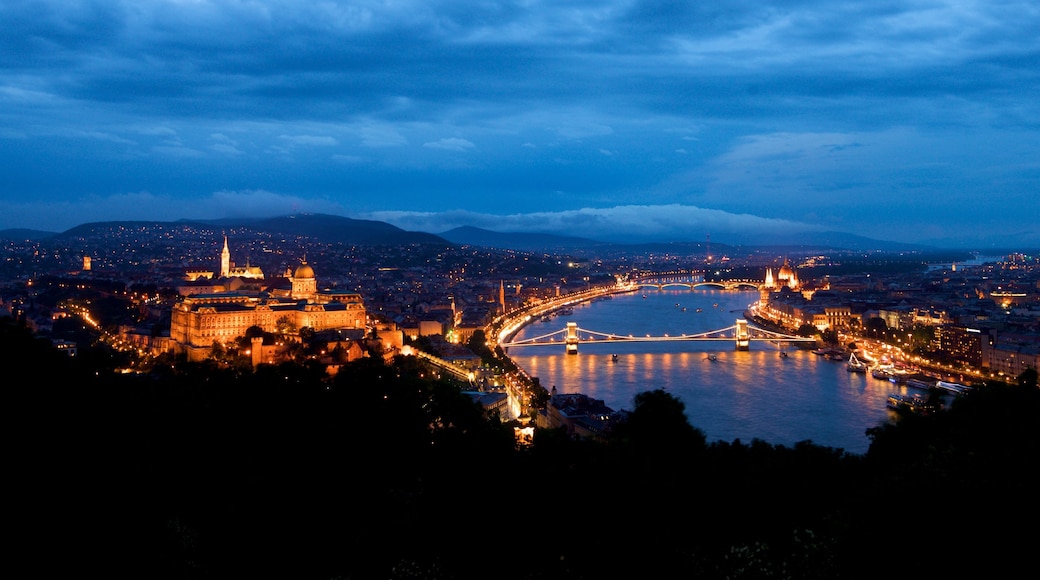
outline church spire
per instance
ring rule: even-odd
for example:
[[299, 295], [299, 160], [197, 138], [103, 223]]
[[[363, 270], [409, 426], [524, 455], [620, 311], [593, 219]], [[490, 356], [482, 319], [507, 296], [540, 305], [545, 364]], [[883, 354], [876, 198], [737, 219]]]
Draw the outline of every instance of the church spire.
[[229, 277], [230, 273], [230, 253], [228, 245], [227, 236], [224, 234], [224, 242], [221, 254], [220, 277], [225, 278]]

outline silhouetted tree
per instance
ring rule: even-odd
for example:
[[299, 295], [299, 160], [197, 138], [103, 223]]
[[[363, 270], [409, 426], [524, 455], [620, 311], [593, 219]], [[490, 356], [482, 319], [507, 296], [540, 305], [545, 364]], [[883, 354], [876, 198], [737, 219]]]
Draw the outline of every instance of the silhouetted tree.
[[804, 337], [811, 337], [820, 333], [817, 327], [811, 324], [807, 323], [802, 323], [796, 331], [796, 335]]
[[1017, 383], [1020, 387], [1027, 388], [1036, 389], [1038, 382], [1038, 369], [1028, 368], [1017, 377]]
[[864, 331], [867, 336], [874, 339], [883, 339], [887, 337], [888, 325], [884, 319], [877, 317], [871, 317], [866, 320], [864, 324]]
[[685, 414], [685, 405], [681, 400], [661, 389], [639, 392], [634, 398], [634, 408], [620, 424], [612, 430], [611, 437], [614, 441], [623, 440], [644, 451], [661, 450], [690, 452], [703, 449], [706, 444], [706, 436], [701, 430], [691, 426]]

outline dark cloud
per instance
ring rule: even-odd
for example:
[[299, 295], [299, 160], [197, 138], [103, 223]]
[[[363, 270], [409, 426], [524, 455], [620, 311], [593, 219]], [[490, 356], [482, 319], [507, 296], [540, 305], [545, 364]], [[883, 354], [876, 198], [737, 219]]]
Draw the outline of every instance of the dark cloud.
[[[1040, 188], [1040, 67], [1040, 13], [1030, 1], [934, 3], [913, 0], [824, 4], [816, 2], [532, 1], [473, 3], [434, 0], [297, 2], [289, 0], [8, 0], [0, 5], [0, 197], [21, 210], [0, 217], [0, 228], [66, 223], [78, 214], [59, 210], [89, 196], [118, 201], [146, 190], [171, 201], [164, 214], [178, 220], [181, 199], [207, 199], [219, 191], [268, 191], [274, 199], [309, 200], [357, 211], [415, 214], [460, 210], [476, 216], [577, 215], [591, 221], [594, 208], [641, 208], [646, 226], [665, 227], [650, 207], [689, 207], [732, 215], [873, 233], [864, 223], [895, 222], [907, 239], [968, 228], [1029, 229], [1025, 213], [988, 210], [1026, 205]], [[987, 209], [963, 212], [982, 198]]]

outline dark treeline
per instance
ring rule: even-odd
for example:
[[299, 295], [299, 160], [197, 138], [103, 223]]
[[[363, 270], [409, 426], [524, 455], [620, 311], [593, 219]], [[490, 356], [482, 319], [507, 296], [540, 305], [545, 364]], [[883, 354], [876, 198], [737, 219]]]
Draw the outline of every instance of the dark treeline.
[[774, 446], [760, 441], [711, 443], [685, 419], [682, 403], [652, 385], [636, 397], [630, 418], [603, 442], [573, 439], [558, 430], [539, 430], [531, 447], [516, 447], [511, 427], [488, 417], [450, 382], [432, 379], [415, 358], [362, 359], [329, 379], [322, 368], [292, 364], [239, 371], [209, 363], [169, 365], [144, 376], [114, 374], [59, 353], [7, 317], [0, 321], [10, 456], [7, 473], [13, 560], [23, 559], [31, 577], [84, 576], [149, 578], [510, 579], [587, 578], [871, 578], [910, 574], [1003, 577], [1029, 563], [1036, 539], [1036, 462], [1040, 454], [1040, 398], [1035, 373], [1025, 373], [1017, 385], [987, 384], [935, 416], [912, 416], [870, 431], [871, 447], [863, 456], [815, 445]]

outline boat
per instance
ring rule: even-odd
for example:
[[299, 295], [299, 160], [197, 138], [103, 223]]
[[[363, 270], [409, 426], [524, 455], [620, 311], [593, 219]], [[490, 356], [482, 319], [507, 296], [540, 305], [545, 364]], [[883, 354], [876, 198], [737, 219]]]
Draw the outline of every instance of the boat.
[[865, 373], [868, 369], [868, 365], [864, 362], [860, 360], [856, 357], [854, 353], [851, 353], [847, 363], [846, 367], [849, 372]]
[[831, 347], [823, 347], [812, 350], [811, 352], [816, 355], [825, 356], [828, 358], [835, 359], [836, 356], [837, 359], [844, 360], [844, 355], [842, 350]]
[[611, 360], [616, 363], [618, 360], [618, 355], [615, 353], [611, 355]]
[[915, 377], [910, 377], [905, 380], [905, 384], [909, 387], [911, 387], [927, 391], [928, 390], [936, 385], [936, 381]]
[[891, 366], [876, 366], [869, 372], [873, 378], [892, 382], [896, 382], [896, 374]]
[[971, 387], [961, 384], [938, 380], [935, 385], [938, 388], [954, 395], [961, 395], [965, 394], [971, 390]]
[[706, 359], [710, 361], [717, 361], [717, 355], [713, 353], [707, 355]]
[[697, 308], [695, 312], [702, 312], [702, 308]]
[[909, 395], [892, 394], [887, 397], [886, 406], [894, 411], [921, 414], [928, 414], [938, 409], [937, 405], [928, 402], [925, 398], [920, 395]]

